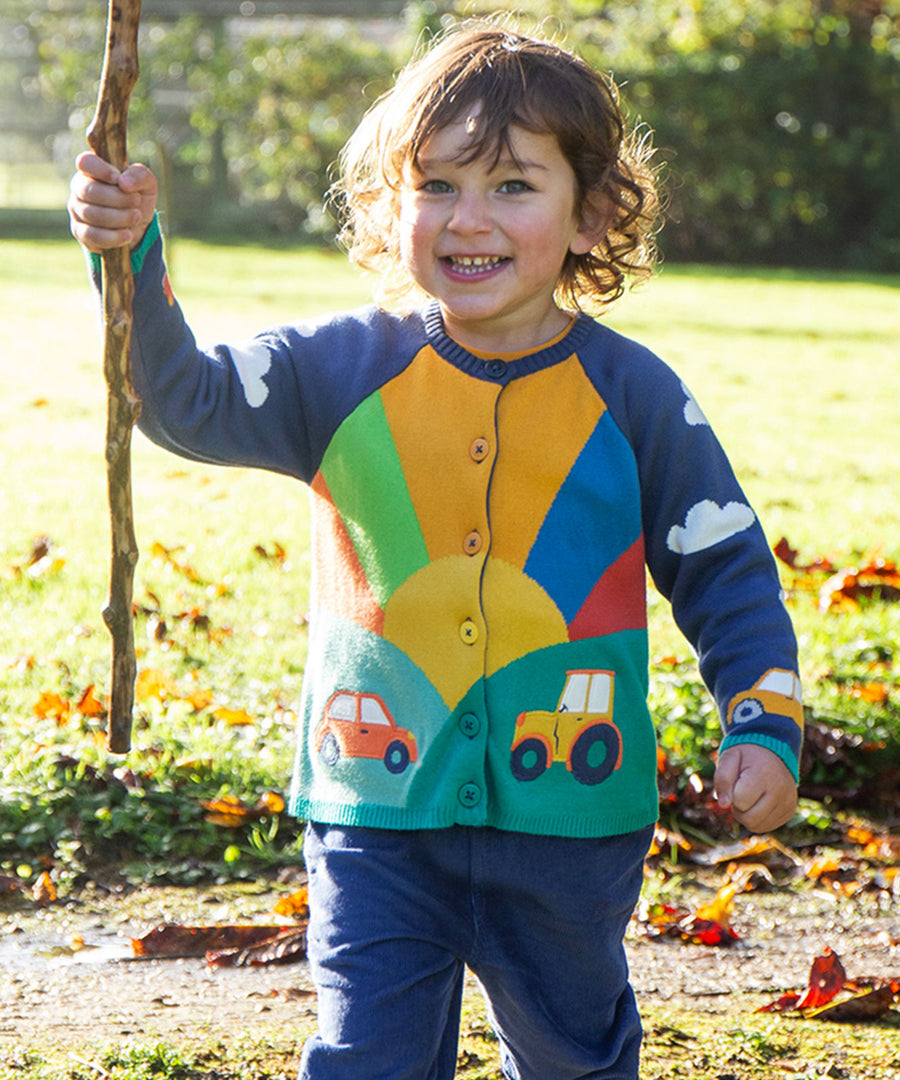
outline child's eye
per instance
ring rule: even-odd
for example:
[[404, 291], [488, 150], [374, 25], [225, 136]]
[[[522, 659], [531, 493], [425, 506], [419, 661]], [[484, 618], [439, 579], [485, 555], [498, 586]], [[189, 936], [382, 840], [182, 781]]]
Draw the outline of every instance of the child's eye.
[[425, 180], [419, 187], [419, 190], [427, 194], [437, 195], [451, 193], [452, 187], [448, 182], [437, 179]]
[[526, 181], [517, 179], [518, 180], [507, 180], [500, 185], [498, 189], [501, 193], [508, 194], [518, 194], [534, 190]]

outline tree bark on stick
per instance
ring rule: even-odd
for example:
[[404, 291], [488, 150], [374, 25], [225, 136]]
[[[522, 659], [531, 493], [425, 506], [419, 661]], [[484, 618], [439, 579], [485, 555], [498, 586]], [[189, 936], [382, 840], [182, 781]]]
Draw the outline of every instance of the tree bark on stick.
[[[103, 616], [111, 637], [112, 664], [108, 725], [108, 747], [112, 753], [127, 753], [130, 748], [136, 667], [133, 626], [133, 582], [138, 553], [134, 530], [131, 482], [131, 434], [140, 412], [140, 402], [133, 389], [130, 358], [133, 293], [133, 279], [129, 251], [123, 247], [102, 254], [102, 278], [104, 321], [104, 373], [107, 389], [106, 465], [111, 532], [110, 589]], [[128, 165], [126, 136], [128, 101], [138, 76], [137, 40], [141, 0], [110, 0], [105, 53], [96, 112], [86, 136], [92, 151], [121, 171]]]

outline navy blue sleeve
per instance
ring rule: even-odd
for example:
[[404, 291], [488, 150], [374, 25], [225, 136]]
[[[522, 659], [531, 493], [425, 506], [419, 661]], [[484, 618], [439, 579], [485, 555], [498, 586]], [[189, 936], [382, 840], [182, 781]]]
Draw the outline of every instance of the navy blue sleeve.
[[605, 329], [598, 339], [601, 354], [599, 387], [614, 417], [633, 447], [640, 479], [647, 564], [657, 588], [670, 601], [675, 621], [696, 652], [701, 675], [715, 698], [726, 734], [724, 745], [752, 741], [775, 751], [797, 776], [802, 729], [796, 638], [784, 604], [776, 564], [761, 526], [740, 485], [722, 447], [693, 396], [675, 373], [650, 352]]
[[263, 468], [291, 475], [308, 482], [313, 478], [333, 432], [358, 403], [404, 365], [421, 345], [422, 328], [416, 320], [395, 320], [372, 308], [318, 322], [290, 324], [270, 329], [246, 341], [200, 349], [168, 282], [158, 230], [153, 227], [132, 261], [136, 272], [132, 342], [132, 366], [135, 389], [143, 404], [138, 428], [154, 442], [186, 458], [211, 463]]

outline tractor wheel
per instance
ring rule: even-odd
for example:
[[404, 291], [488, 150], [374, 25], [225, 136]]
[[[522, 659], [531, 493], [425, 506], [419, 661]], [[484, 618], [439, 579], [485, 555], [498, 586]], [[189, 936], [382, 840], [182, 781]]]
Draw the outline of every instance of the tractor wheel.
[[534, 780], [544, 772], [548, 766], [548, 756], [546, 747], [540, 739], [534, 738], [526, 738], [512, 750], [510, 763], [513, 776], [518, 780], [523, 781]]
[[[606, 780], [614, 770], [620, 754], [621, 740], [617, 729], [611, 724], [599, 723], [583, 731], [573, 743], [570, 753], [571, 772], [579, 782], [586, 785], [596, 785]], [[598, 763], [591, 762], [592, 752], [599, 742], [605, 749], [603, 760]]]

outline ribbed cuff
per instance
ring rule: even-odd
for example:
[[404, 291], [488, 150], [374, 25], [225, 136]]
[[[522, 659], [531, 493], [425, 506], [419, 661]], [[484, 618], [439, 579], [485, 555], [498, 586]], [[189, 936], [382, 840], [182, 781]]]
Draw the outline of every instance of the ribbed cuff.
[[727, 747], [743, 744], [751, 744], [763, 746], [771, 751], [782, 760], [791, 773], [795, 781], [799, 782], [799, 762], [797, 757], [787, 744], [768, 735], [749, 732], [733, 733], [724, 738], [719, 749], [720, 755]]
[[[142, 269], [147, 255], [160, 234], [159, 222], [156, 213], [147, 229], [139, 247], [131, 252], [131, 266], [133, 274], [138, 274]], [[86, 252], [90, 270], [94, 275], [99, 276], [102, 268], [102, 256], [94, 252]]]

